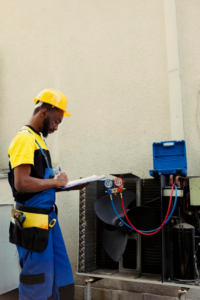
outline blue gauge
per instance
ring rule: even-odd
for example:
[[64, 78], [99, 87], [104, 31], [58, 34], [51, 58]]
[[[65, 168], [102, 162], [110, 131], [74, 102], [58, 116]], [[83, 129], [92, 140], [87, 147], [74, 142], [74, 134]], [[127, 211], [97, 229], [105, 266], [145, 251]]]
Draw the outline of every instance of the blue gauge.
[[104, 181], [104, 186], [108, 189], [112, 188], [113, 186], [113, 181], [110, 179], [108, 179]]

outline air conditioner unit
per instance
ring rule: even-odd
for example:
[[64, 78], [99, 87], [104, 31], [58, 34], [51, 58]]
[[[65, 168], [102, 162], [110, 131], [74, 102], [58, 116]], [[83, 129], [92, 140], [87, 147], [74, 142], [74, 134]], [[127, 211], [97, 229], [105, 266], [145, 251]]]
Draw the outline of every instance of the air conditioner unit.
[[[176, 181], [177, 187], [177, 204], [172, 216], [162, 229], [157, 234], [147, 237], [133, 231], [129, 230], [126, 246], [119, 261], [113, 260], [102, 242], [102, 233], [105, 229], [111, 232], [117, 229], [112, 225], [105, 223], [96, 215], [94, 207], [96, 202], [101, 200], [106, 194], [106, 189], [104, 186], [104, 181], [93, 182], [80, 191], [79, 222], [78, 265], [77, 274], [84, 276], [95, 278], [107, 278], [115, 280], [122, 280], [174, 286], [189, 287], [195, 286], [196, 288], [200, 288], [199, 278], [200, 254], [198, 250], [200, 243], [200, 177], [185, 177], [164, 175], [160, 175], [155, 178], [142, 179], [130, 173], [126, 174], [116, 174], [113, 176], [118, 176], [123, 178], [125, 191], [135, 193], [135, 200], [131, 201], [127, 208], [128, 211], [137, 206], [146, 206], [152, 209], [155, 214], [156, 221], [159, 227], [166, 215], [171, 189], [172, 181]], [[173, 205], [175, 200], [175, 190], [172, 199]], [[141, 213], [140, 218], [145, 220], [145, 218]]]

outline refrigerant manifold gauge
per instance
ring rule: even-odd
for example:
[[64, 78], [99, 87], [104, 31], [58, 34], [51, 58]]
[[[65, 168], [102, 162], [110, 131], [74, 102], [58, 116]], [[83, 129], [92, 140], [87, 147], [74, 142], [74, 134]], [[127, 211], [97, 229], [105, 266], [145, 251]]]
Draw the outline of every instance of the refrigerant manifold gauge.
[[105, 188], [109, 189], [113, 187], [113, 181], [110, 179], [108, 179], [104, 181], [104, 184]]
[[122, 178], [120, 177], [116, 177], [114, 180], [114, 182], [115, 186], [120, 187], [124, 184], [122, 183], [124, 183]]

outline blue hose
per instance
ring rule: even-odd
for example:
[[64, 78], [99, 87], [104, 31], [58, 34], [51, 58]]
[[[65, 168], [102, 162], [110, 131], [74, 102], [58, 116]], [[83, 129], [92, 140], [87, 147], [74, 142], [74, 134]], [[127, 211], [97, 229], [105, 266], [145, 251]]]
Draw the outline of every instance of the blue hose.
[[[176, 195], [175, 193], [175, 200], [172, 210], [170, 214], [165, 222], [164, 226], [166, 223], [167, 225], [167, 223], [170, 219], [174, 212], [177, 202], [177, 188], [175, 184]], [[123, 220], [121, 218], [117, 212], [113, 202], [113, 200], [111, 200], [112, 205], [115, 212], [118, 217], [122, 223], [131, 229], [134, 230], [131, 226], [130, 226]], [[147, 231], [143, 231], [139, 230], [143, 233], [151, 233], [157, 231], [160, 227], [158, 228], [153, 230]]]

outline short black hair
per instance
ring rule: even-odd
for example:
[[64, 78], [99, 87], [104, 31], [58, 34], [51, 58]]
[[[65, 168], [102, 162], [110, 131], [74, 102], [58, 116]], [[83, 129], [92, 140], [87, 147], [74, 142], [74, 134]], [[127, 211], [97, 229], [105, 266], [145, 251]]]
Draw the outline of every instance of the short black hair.
[[[60, 109], [47, 103], [43, 102], [42, 105], [34, 109], [33, 115], [36, 115], [40, 110], [45, 108], [45, 110], [46, 108], [48, 112], [49, 110], [49, 112], [53, 110], [58, 110]], [[36, 104], [37, 104], [41, 101], [37, 101]]]

